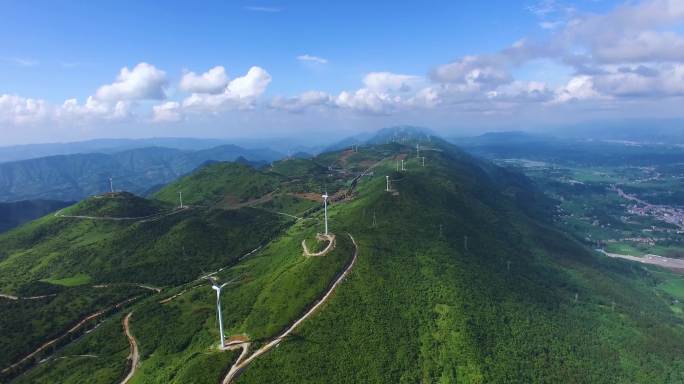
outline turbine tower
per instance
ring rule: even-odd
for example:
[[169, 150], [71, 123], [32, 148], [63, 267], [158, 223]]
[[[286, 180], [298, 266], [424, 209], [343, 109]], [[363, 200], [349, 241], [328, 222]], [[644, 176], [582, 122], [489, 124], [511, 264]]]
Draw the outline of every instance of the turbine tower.
[[110, 187], [110, 192], [113, 193], [114, 193], [113, 184], [113, 179], [110, 175], [109, 179]]
[[220, 297], [221, 289], [226, 286], [229, 282], [219, 285], [217, 281], [214, 277], [210, 276], [208, 278], [212, 285], [212, 289], [216, 291], [216, 300], [218, 321], [219, 325], [220, 339], [220, 349], [224, 349], [225, 342], [224, 339], [224, 333], [223, 329], [221, 308], [220, 301]]
[[325, 235], [329, 234], [328, 233], [328, 227], [327, 208], [327, 200], [329, 196], [327, 194], [327, 190], [322, 196], [322, 197], [324, 200], [324, 213], [325, 231]]
[[390, 183], [389, 176], [386, 176], [386, 191], [390, 191]]
[[419, 158], [420, 156], [420, 151], [419, 144], [416, 144], [416, 148], [417, 156], [415, 157]]
[[405, 171], [404, 162], [403, 158], [401, 161], [401, 171]]
[[179, 199], [180, 207], [182, 210], [183, 206], [182, 195], [182, 191], [177, 192], [179, 193]]

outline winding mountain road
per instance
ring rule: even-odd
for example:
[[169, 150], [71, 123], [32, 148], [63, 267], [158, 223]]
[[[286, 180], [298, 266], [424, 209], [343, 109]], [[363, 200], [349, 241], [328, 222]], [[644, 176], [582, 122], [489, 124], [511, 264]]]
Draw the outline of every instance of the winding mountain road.
[[49, 297], [53, 297], [57, 295], [55, 294], [50, 294], [37, 296], [23, 297], [18, 297], [13, 295], [5, 294], [0, 294], [0, 298], [3, 298], [16, 301], [17, 300], [35, 300]]
[[228, 384], [239, 375], [241, 371], [247, 367], [252, 361], [275, 347], [289, 335], [303, 322], [314, 314], [316, 310], [326, 302], [345, 277], [349, 274], [358, 257], [358, 247], [352, 235], [348, 234], [354, 246], [354, 256], [349, 264], [321, 298], [303, 315], [291, 324], [288, 328], [275, 338], [257, 350], [248, 357], [244, 357], [248, 352], [250, 342], [240, 342], [227, 345], [227, 347], [233, 349], [242, 348], [243, 352], [232, 366], [227, 374], [222, 381], [222, 384]]
[[83, 219], [94, 220], [117, 221], [131, 221], [150, 222], [158, 220], [165, 217], [173, 215], [191, 208], [188, 206], [186, 206], [182, 208], [177, 208], [170, 211], [161, 212], [150, 215], [145, 216], [133, 217], [121, 217], [99, 216], [75, 215], [66, 215], [62, 213], [63, 209], [58, 210], [54, 213], [54, 217], [63, 218]]
[[335, 246], [335, 235], [329, 234], [318, 234], [317, 239], [323, 241], [327, 241], [328, 243], [325, 249], [321, 250], [320, 252], [312, 253], [308, 248], [306, 244], [306, 239], [302, 240], [303, 255], [307, 257], [311, 257], [322, 256], [333, 250]]
[[112, 309], [121, 307], [124, 305], [136, 300], [141, 296], [135, 296], [105, 309], [98, 311], [83, 318], [61, 335], [43, 344], [35, 350], [18, 361], [17, 362], [2, 370], [2, 373], [6, 373], [38, 355], [41, 352], [65, 337], [75, 332], [83, 326], [89, 321], [97, 318], [103, 315]]
[[129, 382], [132, 378], [139, 364], [139, 352], [136, 340], [135, 339], [130, 330], [130, 319], [133, 313], [134, 312], [130, 312], [124, 317], [122, 324], [130, 346], [130, 353], [128, 357], [131, 363], [131, 368], [129, 372], [125, 378], [119, 384], [125, 384]]

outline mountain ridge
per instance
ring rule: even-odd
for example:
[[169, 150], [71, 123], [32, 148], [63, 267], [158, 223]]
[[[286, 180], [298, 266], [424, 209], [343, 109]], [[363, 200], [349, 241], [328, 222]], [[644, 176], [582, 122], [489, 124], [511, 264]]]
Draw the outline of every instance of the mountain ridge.
[[[53, 359], [22, 374], [15, 382], [77, 382], [87, 376], [93, 383], [109, 382], [128, 373], [124, 359], [129, 347], [120, 325], [124, 312], [131, 312], [130, 330], [137, 340], [142, 362], [132, 378], [137, 382], [220, 382], [240, 352], [219, 350], [215, 344], [218, 337], [213, 292], [203, 281], [191, 282], [205, 253], [213, 255], [214, 268], [226, 243], [242, 249], [211, 275], [232, 285], [221, 294], [226, 336], [249, 341], [255, 351], [293, 324], [318, 300], [355, 254], [345, 233], [350, 233], [358, 245], [358, 259], [332, 296], [275, 348], [254, 360], [233, 383], [303, 382], [611, 382], [664, 382], [684, 375], [684, 319], [670, 308], [671, 297], [654, 293], [655, 270], [601, 258], [555, 227], [551, 221], [555, 207], [526, 177], [474, 157], [434, 136], [429, 142], [409, 139], [322, 154], [312, 159], [286, 159], [260, 169], [225, 163], [210, 164], [162, 189], [157, 196], [173, 209], [178, 188], [198, 197], [183, 210], [153, 222], [64, 221], [68, 218], [48, 217], [0, 236], [0, 288], [19, 290], [39, 278], [64, 283], [67, 273], [86, 272], [94, 283], [118, 282], [157, 283], [163, 289], [104, 321], [100, 327], [55, 355], [100, 354], [101, 358], [70, 363], [68, 359]], [[304, 257], [301, 242], [313, 240], [322, 229], [321, 192], [331, 195], [326, 208], [331, 231], [338, 236], [335, 248], [323, 257]], [[283, 219], [280, 229], [249, 244], [240, 239], [256, 228], [274, 226], [276, 216]], [[45, 243], [47, 233], [52, 241], [77, 236], [81, 231], [99, 235], [74, 240], [71, 245]], [[182, 245], [203, 248], [186, 259], [178, 248]], [[266, 220], [244, 229], [238, 223], [257, 216]], [[29, 258], [43, 269], [20, 268]], [[116, 352], [102, 354], [103, 343], [117, 346]], [[415, 143], [421, 146], [426, 163], [416, 156]], [[131, 269], [121, 263], [144, 266], [143, 270]], [[231, 241], [216, 236], [227, 231]], [[163, 245], [161, 239], [173, 240], [172, 245]], [[143, 252], [151, 241], [154, 251]], [[138, 264], [141, 257], [155, 262]], [[243, 217], [221, 221], [238, 213]]]

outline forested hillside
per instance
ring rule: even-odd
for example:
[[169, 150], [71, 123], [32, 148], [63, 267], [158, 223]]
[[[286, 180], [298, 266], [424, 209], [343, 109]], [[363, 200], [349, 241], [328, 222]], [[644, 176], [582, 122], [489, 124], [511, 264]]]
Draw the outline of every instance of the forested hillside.
[[[236, 164], [211, 164], [159, 191], [155, 201], [119, 194], [89, 200], [0, 237], [0, 288], [18, 296], [38, 282], [61, 285], [72, 285], [80, 289], [101, 284], [155, 284], [161, 291], [146, 290], [141, 298], [105, 318], [96, 330], [56, 351], [51, 359], [18, 376], [16, 383], [112, 383], [133, 372], [131, 383], [346, 383], [369, 382], [406, 383], [550, 383], [563, 382], [624, 383], [681, 382], [684, 378], [684, 331], [680, 298], [657, 288], [666, 271], [599, 257], [553, 226], [554, 202], [539, 192], [526, 177], [472, 157], [438, 138], [421, 136], [397, 141], [388, 135], [390, 143], [326, 153], [311, 159], [285, 160], [259, 170]], [[206, 280], [195, 280], [204, 271], [227, 285], [220, 297], [228, 351], [220, 348], [214, 293]], [[125, 315], [141, 354], [135, 369], [126, 361], [127, 339], [121, 325]], [[320, 192], [327, 192], [331, 243], [316, 234], [324, 231]], [[188, 195], [188, 207], [181, 209], [176, 203], [178, 190]], [[101, 219], [132, 216], [131, 206], [144, 218], [131, 221]], [[304, 245], [321, 254], [311, 257]]]

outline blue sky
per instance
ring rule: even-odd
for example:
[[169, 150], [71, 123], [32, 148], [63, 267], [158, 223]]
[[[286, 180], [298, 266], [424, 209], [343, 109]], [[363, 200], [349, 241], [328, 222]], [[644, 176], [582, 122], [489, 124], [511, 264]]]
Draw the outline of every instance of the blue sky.
[[[215, 2], [69, 1], [5, 1], [0, 1], [0, 75], [0, 127], [6, 144], [103, 137], [174, 136], [234, 137], [301, 134], [330, 130], [341, 135], [403, 122], [430, 126], [446, 131], [470, 127], [481, 129], [536, 127], [579, 118], [605, 118], [673, 116], [684, 88], [665, 83], [664, 79], [679, 76], [683, 57], [667, 52], [684, 43], [681, 32], [684, 15], [683, 0], [605, 1], [530, 1], [332, 2], [307, 1], [287, 2], [219, 1]], [[214, 78], [202, 80], [202, 74], [217, 66]], [[635, 104], [642, 112], [635, 116]]]

